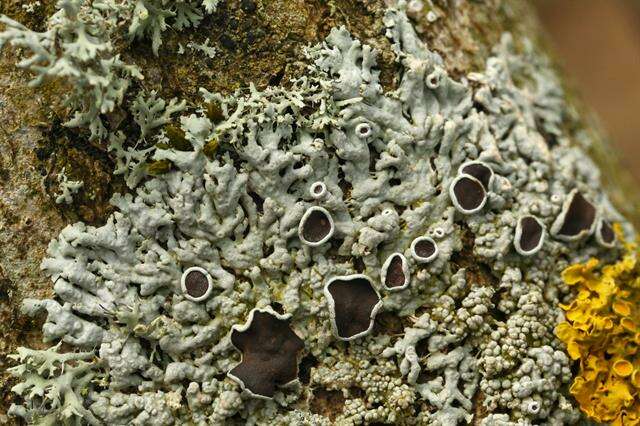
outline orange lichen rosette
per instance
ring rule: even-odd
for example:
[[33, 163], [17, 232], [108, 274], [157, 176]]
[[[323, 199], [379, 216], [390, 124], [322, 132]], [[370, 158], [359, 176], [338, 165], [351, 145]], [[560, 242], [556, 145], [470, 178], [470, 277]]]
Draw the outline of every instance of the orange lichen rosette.
[[577, 289], [576, 298], [569, 304], [560, 306], [566, 311], [566, 320], [556, 327], [556, 334], [566, 344], [568, 353], [572, 359], [579, 361], [580, 370], [570, 388], [571, 394], [575, 397], [583, 411], [594, 420], [623, 426], [640, 424], [640, 355], [638, 351], [640, 344], [640, 269], [637, 262], [638, 250], [636, 244], [626, 243], [626, 253], [619, 262], [601, 267], [598, 259], [591, 259], [586, 263], [569, 266], [562, 274], [564, 281]]

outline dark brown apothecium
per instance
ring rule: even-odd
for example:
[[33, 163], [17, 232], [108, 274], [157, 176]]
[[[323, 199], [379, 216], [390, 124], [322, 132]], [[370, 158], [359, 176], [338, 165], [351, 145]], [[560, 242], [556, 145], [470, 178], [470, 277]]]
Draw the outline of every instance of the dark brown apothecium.
[[486, 191], [490, 190], [494, 175], [493, 170], [489, 166], [484, 163], [480, 161], [470, 161], [461, 165], [459, 172], [461, 174], [466, 174], [474, 177], [479, 180], [482, 184]]
[[517, 223], [514, 240], [514, 245], [517, 252], [524, 256], [529, 256], [538, 252], [541, 248], [543, 246], [546, 234], [546, 229], [543, 223], [537, 218], [531, 215], [527, 215], [520, 218]]
[[439, 252], [438, 247], [436, 243], [431, 237], [426, 236], [422, 236], [413, 240], [411, 247], [411, 255], [416, 262], [421, 263], [429, 263], [437, 257]]
[[463, 174], [456, 177], [452, 182], [449, 189], [449, 194], [452, 201], [457, 210], [464, 214], [472, 214], [477, 212], [483, 208], [486, 202], [487, 194], [482, 182], [476, 178], [470, 175]]
[[407, 259], [400, 253], [392, 253], [386, 260], [381, 269], [381, 281], [386, 290], [395, 291], [405, 289], [409, 284], [410, 278]]
[[366, 335], [372, 330], [375, 317], [382, 304], [381, 298], [373, 286], [369, 277], [361, 274], [355, 274], [344, 276], [340, 276], [330, 279], [325, 286], [324, 291], [328, 302], [334, 335], [338, 338], [346, 341], [355, 339]]
[[572, 241], [580, 239], [593, 233], [596, 223], [597, 211], [593, 204], [586, 199], [581, 193], [574, 189], [569, 195], [563, 206], [562, 210], [554, 222], [551, 229], [552, 235], [559, 239], [567, 241]]
[[308, 209], [303, 216], [300, 222], [298, 230], [299, 237], [302, 242], [310, 246], [318, 246], [328, 241], [335, 231], [335, 226], [330, 213], [325, 208], [314, 206]]
[[304, 343], [291, 328], [288, 321], [289, 316], [279, 314], [268, 308], [266, 309], [254, 309], [250, 314], [247, 323], [243, 326], [233, 326], [231, 336], [231, 342], [242, 354], [242, 361], [227, 374], [237, 382], [254, 397], [268, 399], [272, 398], [278, 386], [286, 385], [296, 379], [298, 375], [298, 354], [304, 347]]
[[596, 239], [600, 245], [604, 247], [611, 248], [615, 246], [616, 236], [612, 226], [607, 220], [603, 219], [599, 221], [596, 230]]
[[199, 267], [190, 267], [183, 272], [181, 280], [181, 288], [184, 295], [187, 299], [195, 302], [199, 302], [207, 299], [211, 293], [213, 285], [212, 279], [208, 272], [204, 269]]

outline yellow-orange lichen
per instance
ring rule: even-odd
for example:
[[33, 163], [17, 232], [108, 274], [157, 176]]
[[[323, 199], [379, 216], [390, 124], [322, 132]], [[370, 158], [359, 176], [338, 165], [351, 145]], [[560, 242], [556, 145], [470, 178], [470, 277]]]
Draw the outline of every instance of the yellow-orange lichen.
[[[569, 390], [586, 414], [598, 422], [609, 422], [614, 425], [640, 425], [640, 355], [638, 351], [640, 343], [640, 267], [637, 261], [639, 248], [634, 244], [628, 242], [625, 246], [626, 251], [622, 259], [616, 263], [600, 267], [598, 259], [591, 259], [583, 264], [572, 265], [563, 271], [562, 277], [567, 284], [576, 288], [577, 296], [570, 304], [560, 306], [566, 313], [566, 320], [557, 326], [556, 334], [566, 345], [571, 358], [579, 361], [580, 370]], [[617, 233], [621, 236], [620, 228], [616, 228]]]

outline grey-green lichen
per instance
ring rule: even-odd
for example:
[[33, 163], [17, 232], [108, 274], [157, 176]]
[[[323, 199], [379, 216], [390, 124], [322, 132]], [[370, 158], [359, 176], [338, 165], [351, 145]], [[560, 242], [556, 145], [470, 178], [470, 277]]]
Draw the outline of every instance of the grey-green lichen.
[[[570, 296], [558, 273], [570, 262], [615, 255], [616, 248], [601, 247], [590, 234], [569, 241], [552, 232], [535, 254], [525, 257], [513, 247], [519, 218], [530, 214], [549, 230], [555, 221], [578, 217], [588, 231], [599, 218], [624, 222], [601, 191], [597, 167], [565, 135], [560, 125], [565, 113], [562, 91], [547, 63], [528, 46], [517, 55], [507, 34], [482, 73], [473, 73], [458, 81], [448, 76], [441, 58], [418, 39], [401, 3], [387, 10], [384, 22], [396, 56], [398, 88], [386, 93], [379, 84], [375, 50], [353, 38], [345, 28], [333, 28], [325, 42], [307, 49], [308, 72], [288, 87], [248, 88], [225, 97], [202, 89], [203, 108], [188, 108], [182, 100], [163, 101], [156, 93], [140, 93], [129, 106], [137, 132], [107, 134], [110, 148], [133, 193], [113, 196], [115, 211], [103, 226], [69, 225], [51, 243], [41, 267], [54, 281], [54, 300], [25, 300], [24, 313], [47, 312], [42, 334], [47, 342], [69, 344], [69, 352], [44, 351], [30, 355], [59, 367], [44, 371], [23, 355], [15, 373], [23, 382], [15, 389], [24, 399], [10, 411], [32, 423], [85, 421], [106, 424], [349, 424], [376, 423], [451, 425], [479, 420], [486, 424], [570, 424], [579, 420], [579, 412], [566, 396], [565, 385], [571, 380], [569, 359], [552, 331], [563, 315], [557, 305]], [[246, 324], [252, 310], [283, 310], [294, 333], [304, 341], [303, 357], [315, 360], [306, 377], [279, 387], [272, 399], [256, 399], [226, 374], [241, 360], [231, 335], [232, 326]], [[383, 306], [371, 301], [370, 320], [383, 313], [401, 318], [402, 332], [392, 334], [370, 326], [347, 345], [336, 334], [341, 317], [326, 295], [326, 284], [337, 277], [366, 275]], [[411, 275], [408, 287], [391, 292], [381, 282], [381, 267], [393, 253], [400, 253], [408, 264], [396, 272]], [[308, 402], [318, 388], [340, 393], [343, 403], [333, 419], [310, 411]], [[64, 379], [69, 392], [61, 404], [42, 404], [42, 395]], [[579, 191], [595, 215], [571, 211], [567, 198]], [[316, 219], [306, 238], [300, 224], [310, 211], [328, 212], [330, 220]], [[192, 267], [206, 272], [206, 279], [183, 286]], [[18, 40], [29, 32], [11, 23], [16, 32], [7, 39]], [[468, 265], [486, 269], [490, 279], [482, 278]], [[308, 244], [330, 229], [327, 242]], [[194, 302], [205, 284], [208, 299]], [[352, 306], [354, 318], [362, 315], [361, 306]], [[486, 168], [466, 168], [470, 160]], [[62, 368], [69, 358], [74, 368]]]
[[75, 110], [75, 115], [65, 124], [71, 127], [89, 127], [92, 139], [105, 138], [108, 132], [103, 121], [103, 115], [113, 112], [122, 102], [133, 80], [144, 79], [137, 65], [126, 63], [122, 58], [120, 45], [124, 39], [129, 43], [137, 39], [148, 38], [156, 55], [162, 42], [162, 33], [170, 28], [178, 31], [191, 27], [197, 27], [205, 15], [214, 12], [219, 0], [190, 1], [186, 0], [127, 0], [123, 1], [105, 0], [92, 1], [82, 0], [61, 0], [57, 2], [57, 12], [49, 18], [44, 32], [36, 32], [5, 16], [0, 16], [0, 23], [6, 27], [0, 34], [0, 49], [6, 42], [15, 47], [26, 49], [31, 54], [17, 65], [32, 71], [36, 77], [29, 83], [34, 86], [40, 85], [47, 79], [60, 78], [68, 80], [73, 90], [64, 101]]
[[73, 195], [77, 193], [84, 185], [83, 181], [70, 180], [66, 174], [66, 169], [63, 167], [59, 174], [57, 179], [59, 186], [59, 191], [56, 195], [56, 199], [55, 200], [57, 204], [63, 203], [70, 204], [73, 202]]
[[83, 397], [92, 380], [98, 375], [96, 371], [100, 364], [93, 351], [59, 353], [61, 342], [45, 350], [37, 350], [21, 347], [16, 355], [10, 356], [22, 364], [9, 369], [10, 374], [20, 379], [20, 383], [11, 388], [13, 392], [33, 402], [33, 408], [29, 409], [23, 406], [13, 405], [9, 411], [9, 415], [21, 417], [29, 422], [52, 426], [64, 423], [80, 424], [78, 420], [83, 419], [86, 424], [97, 425], [101, 424], [100, 420], [89, 410], [84, 407]]

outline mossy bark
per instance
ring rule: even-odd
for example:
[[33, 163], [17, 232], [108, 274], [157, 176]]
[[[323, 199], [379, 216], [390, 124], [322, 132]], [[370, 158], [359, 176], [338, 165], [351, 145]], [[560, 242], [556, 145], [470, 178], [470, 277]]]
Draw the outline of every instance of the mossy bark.
[[[70, 113], [60, 102], [67, 89], [64, 82], [52, 81], [39, 88], [28, 88], [29, 73], [15, 68], [20, 53], [6, 47], [0, 53], [0, 422], [9, 421], [4, 414], [12, 401], [7, 355], [14, 352], [19, 345], [41, 346], [40, 321], [27, 318], [19, 313], [20, 301], [26, 297], [43, 297], [52, 295], [51, 282], [41, 273], [39, 265], [49, 241], [67, 224], [79, 220], [95, 224], [102, 223], [111, 211], [108, 201], [113, 193], [126, 190], [122, 180], [112, 175], [113, 164], [103, 144], [89, 144], [87, 132], [61, 126]], [[194, 32], [167, 32], [159, 56], [154, 56], [144, 41], [127, 48], [127, 60], [140, 66], [145, 76], [142, 86], [148, 90], [156, 90], [166, 99], [176, 97], [196, 102], [199, 87], [228, 94], [253, 82], [259, 89], [268, 85], [284, 85], [304, 72], [303, 47], [321, 41], [334, 26], [345, 25], [354, 36], [378, 49], [382, 85], [388, 89], [395, 86], [393, 55], [383, 30], [384, 0], [227, 0]], [[421, 35], [429, 47], [441, 54], [450, 73], [457, 77], [483, 68], [491, 50], [505, 31], [512, 32], [517, 43], [527, 37], [544, 51], [544, 39], [531, 6], [525, 0], [447, 1], [438, 0], [413, 16]], [[586, 130], [594, 137], [593, 156], [602, 169], [603, 180], [614, 202], [635, 225], [640, 225], [640, 198], [628, 174], [619, 167], [614, 151], [588, 118], [588, 114], [569, 89], [569, 97], [577, 112], [565, 125], [570, 136]], [[54, 9], [56, 0], [45, 0], [32, 12], [27, 12], [19, 0], [0, 2], [0, 12], [34, 29], [42, 29], [43, 23]], [[55, 204], [56, 176], [64, 167], [70, 179], [84, 181], [84, 186], [71, 205]], [[191, 52], [177, 54], [178, 46], [191, 42], [202, 43], [207, 39], [218, 50], [214, 59]], [[105, 118], [110, 126], [127, 126], [128, 117], [115, 114]], [[330, 395], [325, 402], [314, 402], [321, 413], [333, 406]], [[430, 24], [426, 16], [431, 9], [439, 18]], [[482, 279], [492, 279], [484, 270], [477, 270]]]

